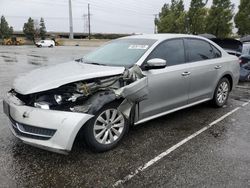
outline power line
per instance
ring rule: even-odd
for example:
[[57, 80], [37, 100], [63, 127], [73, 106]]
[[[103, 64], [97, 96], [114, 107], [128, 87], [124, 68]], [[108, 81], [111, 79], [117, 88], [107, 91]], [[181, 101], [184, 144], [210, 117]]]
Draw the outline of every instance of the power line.
[[[116, 9], [125, 9], [131, 11], [141, 12], [141, 10], [144, 10], [148, 12], [153, 12], [156, 10], [153, 10], [152, 6], [147, 6], [147, 4], [145, 2], [140, 4], [141, 5], [131, 3], [127, 1], [118, 1], [103, 0], [101, 1], [93, 2], [92, 0], [91, 5], [96, 5], [108, 7], [114, 7], [114, 5]], [[80, 3], [84, 3], [84, 2], [77, 0], [75, 0], [75, 2]]]
[[133, 25], [129, 24], [118, 23], [111, 21], [99, 18], [93, 18], [93, 20], [100, 21], [102, 23], [108, 24], [117, 25], [125, 27], [139, 28], [142, 29], [153, 29], [150, 27], [137, 25]]
[[[9, 15], [5, 15], [6, 18], [10, 18], [21, 19], [27, 19], [32, 16], [20, 16]], [[67, 20], [70, 18], [66, 17], [47, 17], [41, 16], [45, 19], [49, 19], [60, 20]], [[75, 17], [72, 19], [77, 20], [81, 20], [83, 19], [79, 17]], [[31, 17], [35, 19], [40, 19], [40, 16], [33, 16]]]
[[[109, 3], [108, 8], [111, 8], [115, 10], [120, 10], [119, 13], [122, 11], [128, 13], [133, 13], [137, 15], [149, 16], [153, 15], [150, 13], [143, 13], [141, 10], [143, 10], [144, 9], [140, 7], [140, 11], [134, 9], [124, 7], [116, 6], [115, 4], [111, 3]], [[54, 5], [69, 6], [63, 2], [56, 2], [51, 3], [47, 1], [43, 1], [35, 0], [35, 1], [40, 4], [50, 5]], [[94, 3], [91, 3], [91, 6], [94, 7], [102, 8], [102, 9], [106, 10], [107, 13], [107, 4], [101, 4], [103, 3], [98, 2], [98, 4]], [[73, 5], [86, 5], [89, 3], [83, 2], [82, 2], [74, 0], [73, 3]], [[155, 12], [155, 10], [152, 10], [152, 12]], [[36, 3], [35, 2], [31, 2], [34, 3]]]
[[[90, 9], [89, 5], [85, 2], [80, 2], [77, 0], [70, 0], [68, 1], [69, 11], [69, 17], [51, 17], [41, 16], [47, 19], [62, 20], [69, 19], [70, 25], [70, 32], [72, 31], [73, 34], [73, 20], [83, 20], [84, 24], [84, 31], [88, 31], [90, 37], [91, 33], [91, 28], [90, 19], [91, 21]], [[151, 21], [154, 18], [152, 13], [147, 13], [123, 6], [122, 7], [118, 6], [113, 2], [110, 2], [110, 5], [105, 4], [105, 5], [101, 3], [95, 4], [96, 2], [92, 3], [94, 4], [91, 3], [91, 10], [100, 11], [104, 12], [104, 13], [108, 14], [116, 12], [118, 13], [120, 17], [125, 16], [133, 16], [133, 21], [137, 18], [139, 19], [137, 20], [146, 19], [150, 19], [151, 17]], [[78, 9], [77, 5], [88, 5], [88, 12], [87, 16], [84, 16], [80, 18], [79, 17], [75, 17], [73, 18], [72, 13], [72, 7], [77, 7]], [[53, 3], [46, 0], [36, 0], [32, 0], [33, 4], [35, 2], [48, 5], [63, 6], [67, 6], [66, 2], [67, 0], [62, 1]], [[121, 19], [115, 22], [112, 22], [113, 25], [117, 25], [125, 27], [140, 28], [144, 28], [137, 24], [133, 25], [132, 25], [120, 23], [123, 19]], [[14, 18], [18, 19], [31, 17], [29, 16], [6, 16]], [[105, 2], [109, 2], [109, 0], [102, 0]], [[105, 20], [101, 22], [110, 22], [106, 20]], [[125, 5], [127, 1], [122, 3], [124, 4]], [[25, 0], [23, 1], [27, 1], [29, 0]], [[107, 7], [111, 9], [107, 9], [107, 8]], [[135, 7], [134, 5], [133, 8]]]

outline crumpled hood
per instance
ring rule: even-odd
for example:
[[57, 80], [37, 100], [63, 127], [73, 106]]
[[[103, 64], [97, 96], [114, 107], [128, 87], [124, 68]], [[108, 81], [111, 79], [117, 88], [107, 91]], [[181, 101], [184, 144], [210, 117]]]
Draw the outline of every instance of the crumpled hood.
[[65, 63], [47, 67], [42, 68], [34, 70], [15, 79], [13, 86], [16, 92], [25, 95], [44, 91], [54, 89], [66, 84], [70, 83], [89, 79], [109, 76], [122, 74], [126, 68], [122, 67], [103, 66], [88, 64], [73, 61], [71, 62]]

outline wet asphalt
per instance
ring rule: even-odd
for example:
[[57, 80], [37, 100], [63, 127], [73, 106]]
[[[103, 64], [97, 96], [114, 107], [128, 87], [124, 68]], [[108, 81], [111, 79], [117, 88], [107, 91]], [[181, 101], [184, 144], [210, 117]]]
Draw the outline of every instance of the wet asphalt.
[[[171, 114], [131, 128], [130, 132], [118, 147], [111, 151], [99, 154], [93, 153], [87, 149], [81, 139], [77, 139], [71, 152], [68, 156], [56, 154], [38, 149], [24, 144], [13, 136], [8, 127], [8, 120], [0, 107], [0, 187], [110, 187], [117, 181], [123, 178], [158, 155], [182, 140], [244, 103], [250, 99], [250, 83], [241, 83], [231, 95], [228, 104], [220, 109], [213, 108], [210, 104], [206, 103]], [[247, 105], [203, 133], [188, 142], [130, 180], [121, 185], [121, 187], [250, 187], [250, 105]], [[32, 46], [4, 47], [0, 45], [0, 105], [5, 92], [10, 89], [13, 79], [18, 75], [33, 69], [72, 60], [80, 57], [95, 48], [77, 47], [56, 47], [52, 49], [46, 48], [39, 49]]]

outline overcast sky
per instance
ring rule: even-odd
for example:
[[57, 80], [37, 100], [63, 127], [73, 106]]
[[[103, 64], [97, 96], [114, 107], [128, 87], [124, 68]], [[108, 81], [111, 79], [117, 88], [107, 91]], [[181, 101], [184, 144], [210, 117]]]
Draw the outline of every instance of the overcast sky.
[[[110, 33], [153, 33], [154, 29], [154, 14], [160, 13], [159, 12], [164, 3], [168, 3], [172, 0], [72, 0], [73, 14], [73, 22], [74, 32], [82, 32], [87, 29], [84, 26], [84, 14], [87, 14], [87, 4], [90, 3], [91, 11], [91, 16], [92, 32]], [[31, 17], [38, 20], [43, 16], [45, 20], [47, 31], [69, 31], [68, 10], [68, 0], [0, 0], [0, 14], [5, 16], [9, 24], [13, 26], [15, 30], [22, 30], [23, 23], [27, 21], [28, 17]], [[191, 0], [184, 0], [185, 5], [185, 9], [188, 9]], [[235, 5], [237, 11], [240, 0], [231, 0]], [[211, 5], [212, 0], [209, 1], [208, 5]]]

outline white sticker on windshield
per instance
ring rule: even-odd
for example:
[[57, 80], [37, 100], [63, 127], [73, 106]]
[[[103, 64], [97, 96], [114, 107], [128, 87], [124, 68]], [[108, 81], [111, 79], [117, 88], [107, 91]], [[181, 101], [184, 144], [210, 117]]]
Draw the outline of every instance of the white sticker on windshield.
[[128, 49], [132, 49], [145, 50], [150, 46], [146, 45], [130, 45]]

